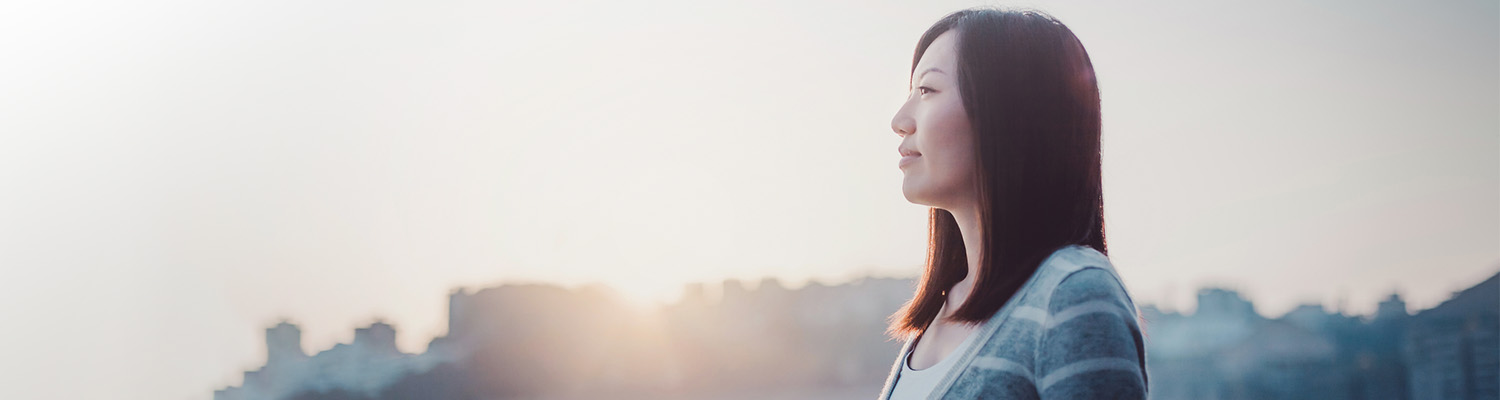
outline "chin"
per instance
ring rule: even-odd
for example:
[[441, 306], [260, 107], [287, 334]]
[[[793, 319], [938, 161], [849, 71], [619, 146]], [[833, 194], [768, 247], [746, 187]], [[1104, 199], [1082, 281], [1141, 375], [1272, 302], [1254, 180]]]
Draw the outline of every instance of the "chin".
[[908, 202], [919, 205], [926, 205], [925, 197], [920, 192], [905, 185], [904, 184], [902, 192], [904, 197]]

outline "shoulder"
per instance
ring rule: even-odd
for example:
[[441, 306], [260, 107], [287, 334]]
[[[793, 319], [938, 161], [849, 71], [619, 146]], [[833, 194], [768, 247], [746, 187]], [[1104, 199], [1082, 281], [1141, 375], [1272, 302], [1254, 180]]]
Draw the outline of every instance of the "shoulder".
[[1132, 302], [1123, 282], [1106, 257], [1090, 248], [1070, 250], [1048, 267], [1056, 269], [1056, 283], [1046, 291], [1041, 328], [1034, 354], [1036, 386], [1039, 393], [1071, 398], [1094, 398], [1106, 395], [1145, 399], [1146, 387], [1146, 357], [1139, 313]]
[[1089, 301], [1107, 301], [1127, 307], [1133, 314], [1135, 307], [1123, 281], [1107, 256], [1088, 246], [1070, 245], [1056, 251], [1044, 261], [1038, 270], [1044, 270], [1053, 277], [1045, 288], [1039, 288], [1044, 292], [1042, 305], [1053, 311]]
[[[988, 342], [996, 342], [995, 337], [1032, 337], [1080, 314], [1104, 312], [1122, 317], [1132, 325], [1137, 325], [1139, 313], [1123, 283], [1110, 261], [1103, 253], [1085, 245], [1069, 245], [1055, 250], [1042, 260], [1036, 271], [1021, 290], [1022, 294], [1007, 313], [1004, 308], [991, 317], [991, 321], [1001, 321], [998, 327], [987, 332]], [[1023, 342], [1031, 341], [1026, 339], [1014, 339]], [[1018, 321], [1012, 324], [1004, 321]]]
[[1071, 244], [1060, 248], [1056, 250], [1044, 260], [1039, 268], [1069, 274], [1086, 269], [1099, 269], [1114, 275], [1115, 270], [1111, 261], [1106, 255], [1091, 247], [1083, 245]]

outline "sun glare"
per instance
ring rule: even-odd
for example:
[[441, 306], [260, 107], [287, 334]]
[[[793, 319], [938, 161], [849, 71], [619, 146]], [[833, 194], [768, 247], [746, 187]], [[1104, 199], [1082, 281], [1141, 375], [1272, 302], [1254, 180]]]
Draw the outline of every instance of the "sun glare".
[[624, 279], [598, 283], [601, 285], [607, 287], [626, 304], [634, 309], [642, 311], [651, 311], [679, 300], [682, 292], [682, 284], [646, 279]]

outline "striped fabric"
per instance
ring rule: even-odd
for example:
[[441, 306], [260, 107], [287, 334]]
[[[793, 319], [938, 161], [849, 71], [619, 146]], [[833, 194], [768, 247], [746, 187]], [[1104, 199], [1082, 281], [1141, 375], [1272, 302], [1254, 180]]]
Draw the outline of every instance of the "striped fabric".
[[[960, 348], [956, 364], [927, 399], [1146, 399], [1148, 379], [1145, 370], [1145, 351], [1135, 306], [1117, 273], [1105, 255], [1087, 246], [1070, 245], [1051, 254], [1017, 294], [1016, 300], [1009, 302], [981, 327], [979, 340], [966, 348]], [[911, 346], [909, 339], [901, 349], [878, 400], [888, 400], [901, 371], [899, 359]]]

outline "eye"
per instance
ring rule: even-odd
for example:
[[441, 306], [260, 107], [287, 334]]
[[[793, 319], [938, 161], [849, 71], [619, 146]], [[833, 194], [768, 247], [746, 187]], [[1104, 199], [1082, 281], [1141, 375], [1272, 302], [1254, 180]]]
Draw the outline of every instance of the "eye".
[[919, 93], [924, 95], [936, 91], [928, 87], [922, 86], [917, 88], [919, 92]]

